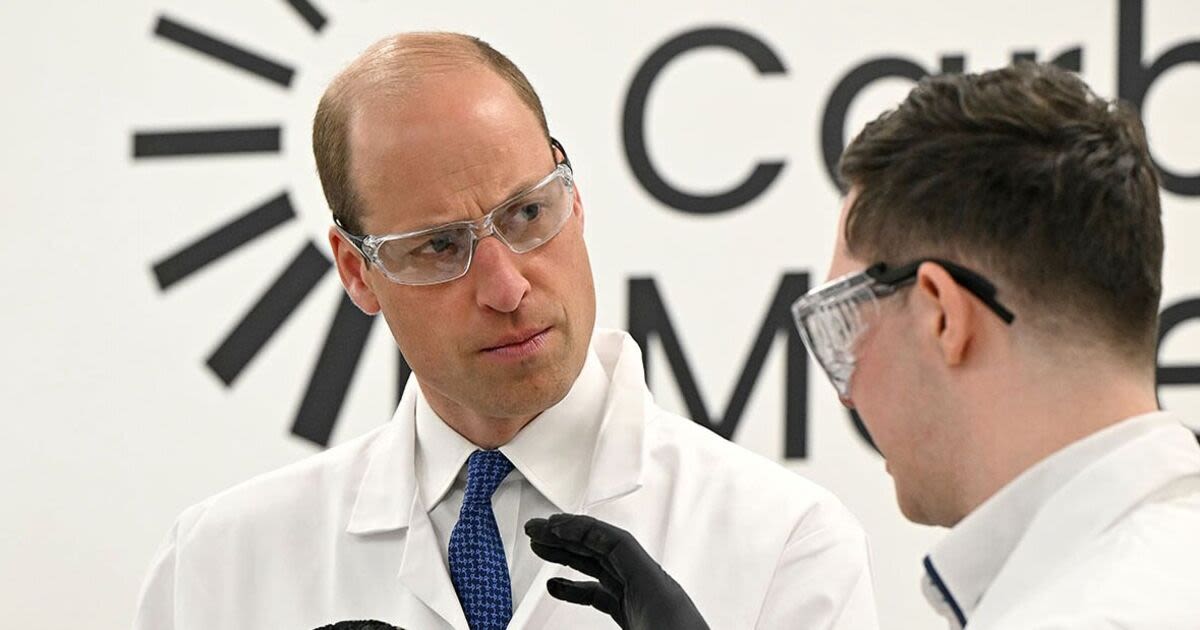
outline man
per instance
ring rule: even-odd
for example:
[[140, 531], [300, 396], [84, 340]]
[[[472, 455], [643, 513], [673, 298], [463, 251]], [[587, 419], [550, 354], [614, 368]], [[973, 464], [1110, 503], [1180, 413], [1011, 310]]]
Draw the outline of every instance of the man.
[[[1076, 76], [1048, 65], [1023, 64], [979, 75], [950, 75], [923, 80], [901, 105], [868, 125], [842, 156], [840, 171], [851, 192], [845, 198], [830, 276], [836, 278], [798, 301], [793, 309], [801, 334], [847, 406], [857, 409], [888, 465], [902, 512], [915, 522], [952, 528], [926, 559], [925, 595], [953, 627], [974, 630], [1194, 629], [1200, 626], [1200, 538], [1200, 447], [1177, 415], [1158, 411], [1155, 386], [1157, 322], [1163, 244], [1157, 181], [1139, 121], [1130, 108], [1098, 98]], [[554, 583], [558, 596], [610, 612], [625, 629], [703, 628], [704, 622], [664, 571], [643, 555], [626, 532], [586, 517], [558, 516], [528, 524], [537, 553], [599, 577], [600, 583]], [[653, 610], [667, 608], [676, 616], [649, 620]]]
[[[314, 152], [335, 225], [328, 234], [342, 282], [354, 302], [367, 314], [381, 313], [414, 373], [391, 423], [356, 440], [223, 493], [185, 511], [169, 536], [144, 591], [137, 627], [156, 630], [310, 628], [345, 619], [374, 619], [410, 629], [599, 628], [609, 623], [595, 612], [559, 603], [540, 585], [566, 570], [536, 558], [520, 528], [528, 519], [565, 511], [592, 514], [636, 533], [653, 556], [676, 575], [715, 626], [732, 629], [788, 627], [795, 618], [811, 619], [815, 628], [875, 628], [865, 537], [853, 517], [828, 493], [656, 406], [645, 387], [640, 351], [626, 334], [594, 330], [595, 296], [583, 234], [584, 208], [566, 151], [550, 137], [541, 103], [525, 77], [510, 61], [476, 38], [449, 34], [408, 34], [385, 39], [368, 50], [333, 81], [320, 103], [314, 125]], [[730, 546], [727, 538], [744, 531], [754, 536]]]

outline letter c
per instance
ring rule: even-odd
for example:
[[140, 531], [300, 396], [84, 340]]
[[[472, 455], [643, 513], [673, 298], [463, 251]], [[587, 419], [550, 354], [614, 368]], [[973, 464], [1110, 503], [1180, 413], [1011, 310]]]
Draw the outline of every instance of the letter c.
[[781, 172], [785, 162], [763, 162], [756, 165], [748, 178], [732, 189], [712, 195], [697, 195], [676, 189], [663, 179], [650, 161], [645, 142], [645, 112], [648, 95], [655, 80], [671, 61], [693, 50], [709, 47], [727, 48], [740, 53], [753, 63], [759, 74], [785, 74], [785, 69], [781, 60], [761, 39], [743, 31], [716, 27], [692, 30], [673, 37], [655, 50], [637, 71], [630, 86], [623, 113], [623, 135], [626, 158], [634, 175], [645, 190], [657, 200], [674, 209], [695, 214], [714, 214], [732, 210], [757, 198], [771, 185]]

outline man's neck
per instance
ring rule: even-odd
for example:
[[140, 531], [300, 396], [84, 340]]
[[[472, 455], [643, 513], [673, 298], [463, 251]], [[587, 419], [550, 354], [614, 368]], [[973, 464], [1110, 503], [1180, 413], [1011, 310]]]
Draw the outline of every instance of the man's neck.
[[1158, 406], [1153, 385], [1119, 370], [1092, 365], [1093, 369], [1072, 378], [1039, 378], [1035, 375], [996, 393], [980, 407], [975, 426], [976, 434], [961, 461], [970, 462], [969, 469], [961, 471], [960, 516], [968, 514], [1010, 482], [1034, 465], [1071, 444], [1128, 418], [1157, 410]]
[[484, 415], [467, 408], [448, 399], [435, 390], [421, 386], [422, 392], [430, 407], [443, 422], [460, 435], [481, 449], [489, 450], [498, 448], [508, 443], [541, 412], [510, 417]]

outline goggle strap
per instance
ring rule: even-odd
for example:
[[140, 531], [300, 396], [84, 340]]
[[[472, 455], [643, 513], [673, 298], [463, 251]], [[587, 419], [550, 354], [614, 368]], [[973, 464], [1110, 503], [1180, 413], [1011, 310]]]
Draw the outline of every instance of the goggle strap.
[[1015, 315], [996, 300], [996, 287], [985, 278], [967, 269], [948, 261], [934, 259], [933, 261], [941, 266], [962, 286], [973, 294], [996, 313], [1006, 324], [1011, 324], [1015, 320]]
[[866, 270], [867, 274], [881, 284], [893, 287], [899, 287], [914, 279], [920, 265], [926, 262], [933, 262], [944, 268], [959, 285], [966, 289], [991, 309], [1007, 324], [1011, 324], [1016, 316], [996, 300], [996, 287], [988, 280], [966, 268], [946, 260], [931, 258], [916, 261], [890, 270], [885, 263], [877, 263]]

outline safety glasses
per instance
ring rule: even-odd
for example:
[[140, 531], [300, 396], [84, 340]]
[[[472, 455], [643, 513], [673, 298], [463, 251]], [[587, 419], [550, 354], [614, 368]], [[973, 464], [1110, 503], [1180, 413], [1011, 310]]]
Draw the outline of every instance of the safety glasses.
[[805, 345], [825, 372], [840, 396], [849, 397], [850, 382], [856, 362], [856, 347], [862, 336], [879, 313], [878, 300], [893, 294], [915, 280], [919, 266], [926, 262], [933, 262], [944, 268], [956, 282], [980, 300], [1009, 325], [1014, 321], [1014, 314], [996, 300], [996, 287], [981, 275], [954, 263], [938, 259], [921, 259], [895, 268], [879, 263], [859, 272], [835, 279], [810, 291], [793, 304], [792, 312], [797, 329]]
[[335, 228], [357, 248], [366, 260], [377, 267], [391, 281], [405, 285], [429, 285], [451, 281], [465, 275], [470, 268], [475, 248], [480, 240], [493, 235], [514, 253], [525, 253], [545, 244], [561, 231], [573, 211], [574, 190], [573, 173], [565, 151], [557, 140], [551, 139], [551, 144], [562, 156], [553, 171], [532, 186], [520, 192], [476, 220], [454, 222], [405, 233], [381, 235], [353, 235], [335, 220]]

